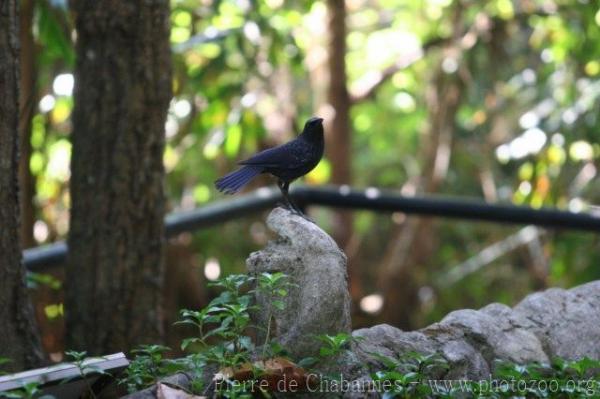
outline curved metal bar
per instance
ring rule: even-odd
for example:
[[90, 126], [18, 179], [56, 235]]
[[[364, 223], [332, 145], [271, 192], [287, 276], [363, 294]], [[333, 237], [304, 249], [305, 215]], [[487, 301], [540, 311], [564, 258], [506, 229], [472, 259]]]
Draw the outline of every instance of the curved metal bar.
[[[504, 204], [491, 204], [476, 200], [433, 196], [429, 197], [405, 197], [396, 192], [370, 188], [359, 190], [344, 186], [327, 186], [323, 187], [297, 186], [290, 189], [290, 195], [301, 208], [314, 205], [351, 209], [357, 209], [384, 212], [403, 212], [409, 214], [444, 217], [501, 223], [528, 224], [557, 229], [569, 229], [596, 232], [600, 232], [600, 215], [589, 213], [576, 213], [549, 208], [535, 209], [527, 207]], [[225, 222], [271, 208], [282, 200], [281, 192], [274, 187], [258, 189], [248, 194], [226, 201], [219, 201], [188, 211], [173, 212], [165, 217], [165, 231], [168, 238], [184, 232], [191, 231]], [[58, 242], [53, 244], [27, 249], [23, 253], [24, 264], [29, 270], [39, 272], [65, 262], [68, 250], [65, 242]]]

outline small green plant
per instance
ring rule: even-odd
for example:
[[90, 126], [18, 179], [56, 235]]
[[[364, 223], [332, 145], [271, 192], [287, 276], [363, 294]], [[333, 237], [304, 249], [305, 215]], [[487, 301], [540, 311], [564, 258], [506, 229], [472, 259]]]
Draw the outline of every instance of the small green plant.
[[[379, 371], [374, 372], [371, 376], [375, 385], [384, 398], [392, 398], [396, 397], [405, 398], [426, 398], [431, 397], [434, 393], [428, 381], [429, 376], [439, 374], [440, 370], [444, 372], [448, 370], [449, 366], [445, 359], [436, 353], [427, 355], [411, 352], [398, 359], [393, 359], [383, 355], [375, 353], [370, 353], [374, 358], [378, 360], [384, 365], [384, 369]], [[447, 393], [436, 392], [435, 394], [442, 395], [446, 395]]]
[[[507, 398], [517, 396], [524, 396], [534, 398], [561, 397], [568, 398], [581, 398], [600, 397], [600, 361], [585, 357], [579, 360], [574, 361], [556, 358], [549, 364], [534, 363], [525, 365], [497, 361], [493, 378], [497, 381], [519, 382], [507, 384], [500, 389], [496, 389], [490, 397]], [[488, 386], [482, 387], [480, 383], [476, 388], [483, 390]]]
[[263, 345], [262, 357], [267, 358], [267, 352], [270, 348], [272, 355], [277, 352], [281, 352], [281, 348], [276, 345], [270, 345], [271, 329], [275, 310], [281, 311], [285, 309], [285, 302], [282, 300], [288, 295], [289, 289], [296, 285], [288, 281], [288, 276], [281, 272], [271, 273], [262, 272], [258, 277], [258, 279], [256, 291], [264, 295], [268, 298], [266, 309], [261, 309], [267, 313], [267, 324], [265, 338]]
[[[132, 392], [155, 383], [161, 376], [184, 370], [191, 378], [191, 386], [189, 390], [194, 394], [203, 394], [205, 390], [203, 370], [209, 366], [221, 371], [223, 380], [217, 387], [220, 396], [235, 398], [250, 397], [251, 393], [245, 385], [233, 379], [233, 373], [242, 366], [250, 364], [251, 355], [256, 347], [249, 332], [257, 327], [251, 324], [250, 312], [258, 309], [253, 301], [255, 292], [265, 295], [270, 299], [267, 311], [267, 317], [270, 325], [275, 311], [284, 309], [285, 305], [282, 299], [286, 296], [291, 285], [282, 273], [262, 273], [257, 278], [242, 274], [230, 275], [209, 285], [223, 289], [218, 297], [214, 299], [204, 308], [200, 310], [183, 309], [180, 313], [181, 318], [176, 324], [191, 326], [195, 332], [193, 336], [184, 339], [181, 344], [181, 349], [193, 353], [177, 361], [164, 359], [164, 355], [168, 348], [155, 345], [142, 347], [134, 352], [135, 356], [120, 383], [127, 385], [129, 391]], [[270, 330], [268, 326], [264, 345], [269, 349], [263, 349], [263, 357], [267, 354], [279, 353], [283, 350], [275, 343], [270, 343]], [[256, 290], [250, 290], [252, 283], [256, 283]]]
[[210, 283], [209, 286], [216, 287], [223, 289], [220, 295], [210, 303], [216, 304], [221, 303], [234, 303], [239, 301], [241, 297], [248, 297], [249, 293], [247, 289], [251, 283], [256, 279], [248, 274], [233, 274]]
[[[235, 398], [249, 397], [253, 394], [246, 384], [236, 381], [236, 372], [242, 368], [250, 368], [253, 377], [259, 377], [264, 371], [257, 368], [250, 360], [258, 344], [253, 342], [251, 332], [262, 327], [252, 325], [250, 314], [253, 311], [265, 312], [267, 322], [261, 354], [263, 359], [284, 353], [283, 348], [275, 342], [271, 342], [271, 328], [275, 312], [285, 309], [284, 299], [293, 285], [285, 274], [278, 272], [276, 273], [262, 273], [255, 277], [242, 274], [228, 276], [211, 284], [224, 290], [202, 310], [181, 310], [181, 319], [177, 324], [191, 325], [196, 331], [195, 336], [182, 340], [182, 350], [198, 350], [196, 362], [204, 366], [212, 366], [221, 371], [221, 380], [215, 387], [220, 396]], [[267, 298], [266, 306], [259, 310], [254, 301], [254, 294]]]
[[[203, 350], [204, 358], [207, 364], [215, 364], [221, 367], [233, 367], [247, 361], [249, 353], [254, 347], [250, 339], [245, 333], [250, 326], [250, 314], [252, 298], [249, 292], [242, 292], [243, 288], [253, 281], [252, 277], [245, 275], [230, 275], [210, 285], [223, 288], [225, 290], [205, 308], [199, 311], [185, 309], [181, 311], [182, 319], [175, 324], [192, 325], [197, 331], [197, 335], [183, 340], [181, 346], [182, 350], [188, 350], [192, 344]], [[210, 345], [208, 339], [217, 340], [216, 344]]]
[[[90, 383], [89, 378], [92, 375], [111, 375], [97, 366], [91, 365], [85, 363], [87, 352], [83, 351], [82, 352], [74, 351], [66, 351], [65, 354], [70, 362], [77, 367], [79, 373], [79, 377], [84, 381], [89, 394], [91, 398], [96, 398], [95, 394]], [[70, 381], [77, 377], [75, 377], [68, 379], [64, 380], [60, 383], [65, 383]]]
[[46, 286], [53, 290], [59, 290], [63, 284], [60, 280], [49, 274], [38, 273], [34, 272], [27, 272], [26, 277], [26, 281], [28, 288], [36, 289], [42, 286]]
[[496, 361], [494, 373], [489, 379], [477, 381], [465, 380], [434, 380], [434, 376], [445, 375], [449, 369], [448, 361], [436, 354], [426, 355], [411, 353], [399, 359], [394, 359], [378, 354], [370, 354], [385, 366], [380, 370], [372, 373], [373, 384], [384, 398], [436, 398], [441, 399], [458, 397], [493, 398], [582, 398], [600, 397], [600, 361], [585, 358], [577, 361], [569, 361], [562, 359], [556, 359], [550, 364], [535, 363], [523, 365], [500, 361]]
[[53, 395], [42, 394], [42, 390], [40, 388], [40, 382], [32, 381], [33, 382], [26, 383], [19, 389], [7, 392], [0, 392], [0, 398], [13, 399], [56, 399]]
[[339, 333], [335, 335], [330, 335], [324, 334], [316, 336], [316, 339], [320, 340], [323, 344], [319, 351], [319, 356], [322, 358], [334, 357], [337, 356], [349, 348], [351, 342], [358, 340], [358, 338], [346, 333]]
[[164, 354], [171, 349], [161, 345], [143, 345], [132, 351], [134, 358], [130, 363], [129, 367], [125, 370], [125, 377], [119, 380], [119, 384], [125, 385], [130, 393], [149, 386], [157, 382], [159, 378], [169, 375], [178, 371], [186, 370], [185, 361], [180, 361], [165, 359]]
[[204, 357], [199, 354], [191, 354], [182, 359], [181, 365], [183, 370], [187, 373], [190, 378], [190, 392], [195, 395], [201, 395], [206, 388], [204, 378], [204, 374], [203, 372], [206, 365], [206, 361]]
[[4, 375], [8, 372], [2, 370], [2, 368], [6, 367], [6, 365], [12, 362], [12, 360], [8, 358], [4, 357], [0, 357], [0, 376], [3, 375]]
[[[197, 332], [195, 336], [184, 339], [181, 344], [182, 350], [197, 349], [198, 353], [192, 354], [195, 367], [216, 366], [218, 370], [225, 370], [222, 374], [223, 381], [215, 386], [223, 397], [244, 397], [246, 390], [242, 384], [230, 379], [235, 370], [250, 360], [250, 355], [255, 346], [247, 331], [254, 327], [250, 325], [250, 312], [256, 308], [253, 304], [253, 292], [249, 288], [256, 278], [246, 275], [230, 275], [211, 284], [216, 287], [222, 288], [223, 292], [206, 307], [198, 311], [192, 310], [181, 310], [182, 320], [176, 323], [194, 327]], [[198, 393], [203, 386], [202, 382], [202, 373], [196, 368], [196, 377], [191, 380], [196, 386], [192, 389]]]

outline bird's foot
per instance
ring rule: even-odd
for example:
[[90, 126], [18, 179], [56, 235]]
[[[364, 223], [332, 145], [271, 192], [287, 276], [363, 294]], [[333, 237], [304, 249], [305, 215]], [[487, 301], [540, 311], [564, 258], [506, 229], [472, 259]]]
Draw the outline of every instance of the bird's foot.
[[283, 208], [292, 212], [294, 211], [294, 209], [289, 203], [284, 201], [285, 202], [279, 202], [275, 205], [278, 207]]
[[310, 222], [314, 224], [317, 224], [309, 217], [299, 208], [293, 204], [292, 203], [290, 208], [287, 208], [294, 214], [301, 217]]
[[280, 206], [288, 210], [293, 214], [301, 217], [310, 222], [314, 224], [316, 224], [314, 220], [313, 220], [309, 217], [300, 209], [292, 203], [284, 202], [283, 203], [279, 203], [278, 206]]
[[300, 216], [306, 220], [307, 221], [315, 225], [316, 225], [316, 222], [311, 218], [305, 214], [302, 213], [298, 216]]

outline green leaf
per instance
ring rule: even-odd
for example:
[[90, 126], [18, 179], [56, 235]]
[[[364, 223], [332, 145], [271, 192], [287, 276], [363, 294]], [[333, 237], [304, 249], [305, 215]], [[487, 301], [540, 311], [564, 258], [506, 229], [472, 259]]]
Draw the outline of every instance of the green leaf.
[[304, 368], [308, 368], [313, 366], [319, 362], [319, 359], [314, 357], [305, 357], [298, 362], [298, 366]]
[[335, 353], [332, 349], [324, 347], [321, 347], [319, 350], [319, 352], [320, 356], [325, 357], [327, 357], [332, 355]]
[[38, 14], [38, 39], [44, 50], [40, 54], [44, 64], [49, 64], [56, 60], [64, 62], [69, 68], [73, 68], [74, 64], [75, 56], [72, 42], [68, 33], [72, 27], [67, 26], [68, 18], [66, 13], [62, 10], [51, 7], [49, 2], [42, 1], [36, 2]]
[[398, 361], [384, 355], [378, 353], [370, 352], [368, 353], [377, 360], [381, 362], [386, 368], [391, 370], [395, 369], [400, 366]]
[[285, 309], [285, 304], [284, 302], [279, 300], [275, 300], [274, 302], [273, 300], [273, 306], [279, 310], [281, 311]]
[[191, 338], [187, 338], [182, 340], [181, 345], [181, 350], [185, 350], [184, 351], [189, 347], [189, 345], [198, 343], [202, 342], [199, 338], [193, 337]]

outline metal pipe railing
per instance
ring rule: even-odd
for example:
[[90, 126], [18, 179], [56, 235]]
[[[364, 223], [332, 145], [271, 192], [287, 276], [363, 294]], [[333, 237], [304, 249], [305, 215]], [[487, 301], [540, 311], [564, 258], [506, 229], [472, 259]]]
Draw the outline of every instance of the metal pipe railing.
[[[167, 238], [176, 236], [181, 233], [211, 226], [229, 221], [256, 212], [268, 209], [283, 199], [278, 189], [272, 188], [261, 188], [250, 193], [230, 200], [217, 202], [188, 211], [179, 211], [168, 214], [165, 218], [165, 233]], [[30, 271], [40, 272], [65, 262], [68, 250], [67, 245], [63, 240], [55, 243], [23, 250], [23, 262]]]
[[314, 188], [305, 186], [294, 189], [294, 198], [301, 203], [335, 207], [379, 211], [396, 211], [411, 214], [425, 215], [513, 224], [530, 224], [550, 228], [569, 229], [600, 232], [600, 215], [585, 212], [577, 213], [548, 208], [535, 209], [530, 207], [505, 204], [492, 204], [476, 200], [445, 197], [440, 196], [430, 197], [406, 197], [394, 192], [384, 191], [374, 188], [358, 190], [341, 187], [328, 187]]
[[[350, 209], [357, 209], [384, 212], [400, 212], [412, 214], [505, 223], [534, 225], [551, 228], [600, 232], [600, 216], [589, 213], [576, 213], [554, 209], [535, 209], [528, 207], [503, 204], [491, 204], [480, 201], [443, 197], [406, 197], [392, 191], [384, 191], [374, 188], [359, 190], [343, 186], [338, 187], [332, 186], [319, 187], [297, 186], [292, 189], [290, 194], [300, 207], [316, 205]], [[259, 188], [251, 193], [229, 200], [216, 202], [190, 211], [173, 212], [165, 217], [166, 237], [172, 237], [181, 233], [211, 226], [271, 208], [283, 199], [277, 188]], [[65, 241], [29, 249], [23, 252], [24, 264], [29, 270], [38, 272], [65, 262], [68, 250]]]

